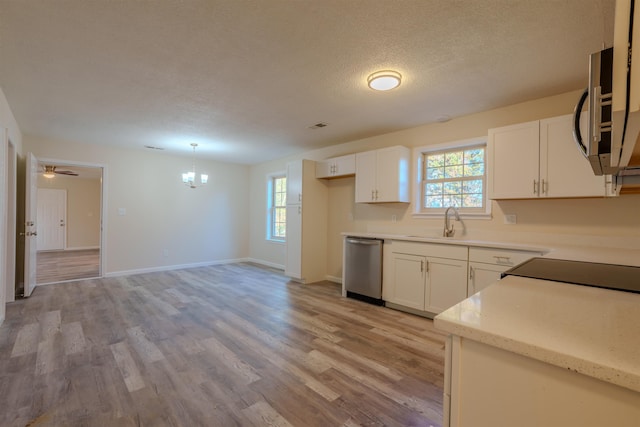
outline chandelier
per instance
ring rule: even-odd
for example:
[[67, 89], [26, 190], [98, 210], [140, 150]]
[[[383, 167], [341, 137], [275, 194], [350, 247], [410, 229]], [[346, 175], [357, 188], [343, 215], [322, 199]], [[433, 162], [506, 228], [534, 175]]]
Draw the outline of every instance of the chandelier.
[[[196, 188], [197, 186], [195, 182], [196, 175], [195, 160], [195, 150], [198, 144], [194, 143], [189, 144], [193, 147], [193, 159], [192, 170], [188, 172], [182, 173], [182, 179], [183, 183], [191, 188]], [[208, 178], [208, 174], [201, 174], [200, 179], [201, 185], [207, 184]]]

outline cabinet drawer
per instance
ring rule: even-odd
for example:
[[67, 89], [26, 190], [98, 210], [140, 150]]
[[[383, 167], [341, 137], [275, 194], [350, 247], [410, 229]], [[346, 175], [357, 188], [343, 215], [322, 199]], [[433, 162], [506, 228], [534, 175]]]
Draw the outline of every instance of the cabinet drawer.
[[469, 261], [490, 264], [509, 266], [515, 266], [531, 258], [542, 255], [542, 252], [522, 251], [505, 249], [483, 248], [471, 247], [469, 250]]
[[[392, 252], [399, 253], [442, 258], [454, 259], [466, 261], [468, 258], [468, 248], [467, 246], [430, 243], [425, 243], [404, 241], [392, 240], [390, 243]], [[389, 241], [385, 241], [385, 245], [389, 244]]]

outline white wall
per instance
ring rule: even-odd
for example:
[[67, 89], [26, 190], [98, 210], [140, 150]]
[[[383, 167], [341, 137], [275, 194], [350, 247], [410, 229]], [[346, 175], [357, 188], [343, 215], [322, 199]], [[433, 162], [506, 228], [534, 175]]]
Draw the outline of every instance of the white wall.
[[66, 249], [98, 248], [100, 244], [101, 181], [99, 178], [89, 179], [77, 177], [58, 175], [50, 179], [45, 178], [40, 174], [38, 178], [38, 188], [66, 190], [67, 198]]
[[[160, 152], [142, 149], [126, 149], [43, 139], [24, 136], [24, 148], [39, 157], [104, 166], [106, 214], [104, 232], [106, 260], [102, 270], [106, 275], [242, 259], [248, 256], [249, 167], [196, 159], [199, 171], [209, 172], [209, 184], [192, 190], [181, 183], [181, 173], [191, 168], [192, 158], [173, 156]], [[119, 215], [119, 208], [126, 209], [126, 215]]]
[[[16, 155], [22, 151], [22, 134], [9, 105], [2, 88], [0, 88], [0, 128], [4, 131], [0, 132], [4, 140], [0, 156], [1, 171], [3, 177], [0, 188], [0, 246], [0, 260], [0, 316], [0, 325], [5, 317], [5, 308], [6, 302], [14, 300], [14, 280], [13, 267], [15, 260], [15, 221], [16, 217], [15, 208], [16, 182], [15, 177]], [[4, 147], [5, 142], [10, 142], [14, 148]], [[5, 128], [7, 133], [5, 140], [4, 132]]]
[[[465, 220], [468, 238], [484, 238], [551, 245], [566, 244], [624, 247], [640, 247], [640, 195], [626, 195], [618, 198], [599, 199], [521, 200], [492, 202], [493, 219]], [[445, 123], [435, 123], [305, 153], [297, 157], [315, 160], [394, 145], [417, 147], [482, 136], [491, 128], [571, 113], [581, 91], [577, 91], [458, 118]], [[340, 233], [347, 231], [381, 231], [403, 234], [434, 232], [442, 229], [442, 218], [429, 219], [412, 217], [412, 204], [386, 204], [374, 205], [354, 203], [354, 177], [333, 180], [329, 182], [329, 208], [327, 276], [342, 277], [342, 242]], [[250, 254], [252, 258], [264, 260], [276, 264], [284, 263], [284, 251], [276, 251], [264, 240], [265, 228], [263, 218], [266, 207], [264, 180], [267, 173], [283, 169], [288, 158], [252, 166], [251, 172], [251, 193], [252, 197]], [[517, 214], [518, 224], [504, 225], [504, 213]], [[393, 215], [397, 216], [397, 224], [391, 221]]]

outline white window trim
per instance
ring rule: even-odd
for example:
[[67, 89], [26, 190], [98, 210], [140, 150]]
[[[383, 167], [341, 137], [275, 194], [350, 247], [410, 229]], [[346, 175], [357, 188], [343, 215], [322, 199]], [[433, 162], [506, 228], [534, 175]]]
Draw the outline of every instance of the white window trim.
[[265, 220], [266, 230], [265, 236], [267, 241], [272, 243], [281, 244], [286, 244], [286, 238], [276, 238], [272, 236], [272, 225], [273, 191], [274, 191], [272, 187], [274, 178], [281, 177], [286, 177], [286, 171], [282, 171], [280, 172], [275, 172], [267, 174], [266, 179], [266, 193], [267, 199]]
[[[422, 212], [421, 209], [422, 204], [421, 200], [422, 196], [422, 161], [423, 153], [448, 150], [456, 148], [464, 148], [476, 145], [487, 145], [487, 137], [483, 136], [474, 138], [418, 147], [413, 149], [413, 183], [414, 193], [412, 218], [431, 218], [442, 217], [444, 213], [440, 211], [431, 213]], [[492, 219], [491, 210], [492, 201], [484, 194], [486, 201], [486, 206], [484, 211], [474, 212], [460, 212], [460, 217], [470, 219]], [[485, 147], [485, 193], [488, 186], [487, 155], [488, 152]]]

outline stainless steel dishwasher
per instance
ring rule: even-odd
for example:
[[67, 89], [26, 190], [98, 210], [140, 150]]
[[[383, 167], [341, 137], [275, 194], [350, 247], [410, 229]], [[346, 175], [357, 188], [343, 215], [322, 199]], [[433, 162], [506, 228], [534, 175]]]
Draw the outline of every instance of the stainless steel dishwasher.
[[347, 297], [358, 299], [372, 304], [383, 305], [382, 294], [382, 240], [366, 238], [352, 237], [347, 237], [345, 247], [345, 289], [347, 293]]

